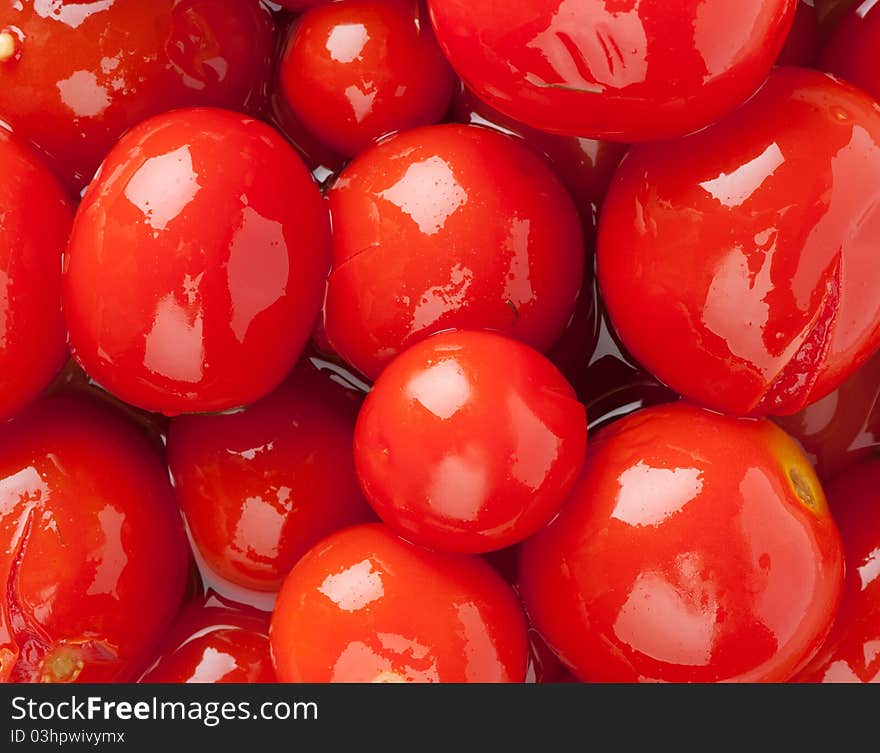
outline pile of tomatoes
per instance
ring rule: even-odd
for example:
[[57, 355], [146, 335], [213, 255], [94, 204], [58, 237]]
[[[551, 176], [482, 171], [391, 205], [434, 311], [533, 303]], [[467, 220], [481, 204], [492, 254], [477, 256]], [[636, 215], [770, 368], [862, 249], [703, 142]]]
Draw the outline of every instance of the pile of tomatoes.
[[875, 681], [880, 676], [880, 21], [876, 0], [126, 0], [0, 0], [0, 682], [556, 682]]

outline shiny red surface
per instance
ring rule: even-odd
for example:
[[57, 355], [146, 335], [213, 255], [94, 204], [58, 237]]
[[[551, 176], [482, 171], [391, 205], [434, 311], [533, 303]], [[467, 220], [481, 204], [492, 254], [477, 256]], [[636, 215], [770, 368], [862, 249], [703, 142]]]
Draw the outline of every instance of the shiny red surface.
[[778, 68], [758, 95], [729, 118], [681, 141], [635, 147], [623, 161], [604, 204], [600, 223], [598, 265], [600, 289], [616, 329], [628, 349], [656, 377], [687, 398], [724, 412], [756, 415], [793, 413], [833, 391], [880, 346], [880, 268], [877, 264], [876, 241], [880, 231], [880, 108], [859, 90], [807, 69]]
[[532, 622], [553, 650], [582, 680], [622, 682], [649, 681], [786, 681], [815, 653], [830, 628], [840, 598], [843, 576], [843, 548], [812, 467], [792, 440], [769, 421], [728, 418], [684, 404], [650, 408], [622, 420], [592, 439], [582, 473], [566, 507], [549, 527], [521, 546], [520, 590]]
[[419, 0], [348, 0], [344, 3], [332, 3], [310, 10], [295, 26], [280, 62], [280, 86], [297, 117], [322, 142], [341, 154], [354, 156], [380, 137], [392, 132], [437, 122], [446, 114], [452, 94], [454, 75], [436, 43], [426, 14], [421, 10]]
[[525, 618], [514, 592], [488, 564], [473, 556], [433, 553], [400, 540], [380, 523], [347, 529], [324, 540], [294, 566], [281, 591], [272, 619], [270, 634], [274, 664], [280, 682], [520, 682], [524, 681], [528, 653]]
[[0, 608], [0, 679], [9, 681], [78, 682], [131, 681], [140, 673], [177, 610], [187, 579], [187, 546], [166, 469], [144, 436], [105, 406], [89, 400], [56, 397], [40, 401], [18, 418], [0, 427], [0, 580], [5, 586]]
[[796, 679], [801, 682], [852, 683], [880, 683], [880, 563], [880, 458], [845, 471], [827, 486], [828, 499], [841, 533], [845, 552], [847, 574], [841, 607], [830, 635], [817, 656]]
[[357, 472], [367, 499], [385, 523], [408, 540], [437, 550], [476, 553], [505, 548], [526, 538], [548, 523], [560, 508], [580, 469], [587, 441], [587, 415], [567, 381], [545, 357], [521, 343], [487, 332], [451, 332], [435, 335], [405, 351], [383, 371], [366, 400], [358, 418], [354, 447]]
[[862, 88], [876, 99], [880, 98], [880, 10], [872, 0], [863, 0], [854, 4], [838, 23], [821, 52], [818, 67], [844, 79]]
[[428, 0], [438, 40], [458, 74], [482, 99], [514, 119], [546, 131], [595, 138], [608, 138], [628, 142], [670, 137], [697, 130], [733, 110], [760, 86], [781, 49], [794, 17], [796, 0], [610, 0]]
[[343, 358], [372, 379], [398, 352], [426, 336], [450, 328], [495, 330], [543, 350], [551, 346], [562, 332], [573, 310], [582, 278], [584, 259], [583, 238], [574, 204], [544, 161], [520, 142], [489, 129], [462, 125], [442, 125], [415, 129], [386, 140], [360, 155], [346, 168], [328, 194], [333, 224], [333, 265], [325, 308], [325, 325], [330, 342]]
[[819, 49], [819, 33], [818, 16], [814, 0], [798, 0], [794, 22], [781, 52], [776, 62], [777, 65], [799, 66], [812, 66], [816, 59]]
[[240, 411], [224, 415], [181, 416], [173, 420], [168, 439], [168, 456], [176, 492], [194, 540], [207, 564], [229, 581], [255, 590], [276, 591], [295, 562], [323, 537], [346, 526], [375, 519], [362, 496], [355, 473], [351, 448], [360, 396], [332, 381], [330, 377], [304, 360], [277, 391]]
[[66, 245], [73, 216], [73, 207], [63, 188], [34, 152], [0, 126], [0, 273], [0, 419], [8, 418], [38, 395], [60, 369], [67, 357], [66, 331], [61, 311], [61, 286], [60, 259]]
[[312, 8], [329, 3], [332, 0], [275, 0], [275, 2], [283, 8], [296, 12], [300, 12]]
[[269, 614], [228, 602], [212, 594], [202, 597], [198, 597], [186, 605], [164, 638], [155, 662], [139, 681], [144, 683], [271, 683], [276, 681], [269, 650]]
[[294, 150], [272, 128], [242, 115], [213, 108], [165, 113], [131, 130], [118, 144], [104, 164], [101, 177], [90, 186], [78, 211], [66, 260], [64, 304], [74, 355], [88, 373], [115, 395], [139, 407], [169, 414], [222, 410], [252, 402], [274, 389], [297, 361], [317, 316], [329, 262], [329, 231], [325, 207], [316, 186]]
[[168, 109], [191, 106], [259, 107], [264, 99], [274, 48], [274, 32], [269, 14], [258, 0], [107, 0], [88, 2], [29, 0], [0, 0], [0, 29], [12, 29], [19, 41], [16, 57], [0, 64], [0, 114], [20, 133], [47, 153], [60, 176], [78, 190], [85, 185], [116, 140], [127, 130], [144, 119]]

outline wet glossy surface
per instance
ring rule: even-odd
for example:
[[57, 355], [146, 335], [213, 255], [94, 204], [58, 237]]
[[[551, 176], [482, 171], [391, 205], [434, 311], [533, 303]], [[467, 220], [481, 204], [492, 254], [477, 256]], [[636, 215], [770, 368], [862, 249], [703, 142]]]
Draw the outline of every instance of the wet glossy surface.
[[339, 153], [353, 157], [378, 138], [388, 133], [437, 122], [445, 115], [452, 95], [454, 75], [436, 43], [426, 13], [422, 14], [418, 0], [348, 0], [345, 4], [332, 3], [311, 11], [302, 17], [295, 26], [280, 63], [280, 86], [297, 117], [321, 141]]
[[547, 529], [521, 546], [520, 589], [534, 626], [581, 679], [593, 681], [784, 681], [818, 649], [834, 617], [843, 579], [842, 548], [818, 481], [806, 458], [788, 437], [770, 422], [727, 418], [686, 405], [651, 408], [620, 421], [591, 440], [584, 469], [563, 512]]
[[586, 412], [561, 374], [546, 358], [521, 343], [485, 332], [453, 332], [436, 335], [410, 348], [384, 370], [363, 405], [355, 434], [355, 462], [365, 495], [382, 520], [408, 540], [440, 551], [483, 552], [516, 544], [545, 525], [557, 513], [580, 468], [587, 441]]
[[445, 124], [416, 129], [383, 141], [351, 162], [328, 194], [333, 221], [333, 266], [325, 308], [326, 332], [333, 347], [344, 359], [368, 376], [375, 377], [397, 352], [430, 334], [450, 328], [493, 329], [544, 350], [559, 338], [573, 310], [583, 274], [584, 254], [582, 234], [574, 204], [543, 160], [515, 139], [482, 127]]
[[0, 608], [0, 679], [15, 681], [95, 682], [132, 680], [141, 672], [176, 611], [187, 580], [187, 555], [185, 539], [166, 470], [145, 437], [103, 405], [94, 402], [57, 397], [38, 402], [23, 415], [0, 429], [0, 580], [5, 586]]
[[814, 63], [819, 51], [819, 31], [818, 16], [814, 0], [798, 0], [797, 8], [794, 21], [785, 44], [776, 62], [777, 65], [785, 65], [810, 67]]
[[496, 0], [488, 3], [468, 0], [428, 0], [437, 38], [459, 75], [482, 99], [511, 117], [542, 130], [580, 136], [631, 141], [670, 137], [694, 131], [736, 108], [759, 87], [781, 49], [793, 19], [797, 0], [683, 0], [672, 4], [665, 0]]
[[854, 467], [838, 477], [827, 486], [828, 499], [841, 533], [846, 555], [846, 579], [841, 607], [831, 633], [817, 656], [796, 679], [802, 682], [850, 683], [880, 683], [880, 573], [880, 459]]
[[60, 369], [67, 357], [66, 331], [61, 311], [61, 286], [60, 259], [65, 247], [73, 216], [73, 206], [62, 187], [48, 169], [28, 147], [0, 126], [0, 273], [0, 419], [8, 418], [38, 395]]
[[91, 185], [78, 212], [66, 260], [64, 302], [73, 354], [91, 376], [117, 396], [139, 407], [168, 414], [223, 410], [261, 398], [279, 384], [300, 355], [317, 316], [329, 262], [328, 217], [317, 187], [293, 149], [270, 127], [234, 113], [218, 110], [184, 110], [160, 116], [127, 133], [105, 163], [100, 178]]
[[298, 563], [284, 584], [272, 620], [270, 636], [276, 672], [281, 682], [523, 682], [528, 651], [525, 618], [513, 591], [491, 567], [477, 557], [431, 553], [400, 540], [379, 524], [351, 528], [326, 539]]
[[777, 423], [801, 443], [823, 479], [829, 479], [855, 463], [870, 457], [880, 457], [880, 350], [834, 392], [794, 415], [776, 418]]
[[203, 597], [198, 597], [186, 605], [165, 637], [155, 662], [139, 681], [145, 683], [270, 683], [276, 680], [269, 653], [269, 615], [222, 599], [210, 593]]
[[680, 394], [710, 407], [735, 414], [789, 414], [835, 390], [880, 344], [880, 268], [876, 263], [876, 239], [880, 233], [880, 108], [864, 94], [815, 71], [780, 67], [757, 96], [723, 122], [678, 142], [633, 148], [613, 180], [600, 220], [598, 271], [602, 296], [623, 343], [649, 371]]
[[305, 360], [277, 391], [241, 411], [225, 415], [183, 416], [172, 420], [168, 441], [168, 455], [176, 493], [194, 539], [207, 564], [225, 578], [244, 587], [275, 592], [291, 568], [304, 553], [325, 536], [344, 527], [375, 519], [361, 494], [354, 468], [351, 447], [361, 395], [340, 385]]
[[880, 99], [880, 56], [877, 51], [880, 47], [880, 8], [875, 0], [863, 0], [855, 3], [839, 22], [823, 48], [817, 66], [862, 88], [876, 99]]
[[271, 18], [257, 0], [92, 0], [83, 3], [68, 0], [0, 0], [0, 28], [13, 27], [19, 40], [16, 57], [0, 64], [0, 116], [49, 155], [60, 176], [78, 191], [87, 183], [103, 158], [122, 133], [144, 119], [165, 110], [185, 106], [256, 107], [262, 104], [271, 68], [274, 39]]

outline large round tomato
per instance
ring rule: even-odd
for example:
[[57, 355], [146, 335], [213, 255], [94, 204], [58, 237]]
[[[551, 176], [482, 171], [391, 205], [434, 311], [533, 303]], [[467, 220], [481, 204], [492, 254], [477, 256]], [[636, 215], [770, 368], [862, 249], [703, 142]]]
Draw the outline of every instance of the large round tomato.
[[611, 318], [624, 344], [647, 369], [683, 396], [715, 409], [740, 415], [791, 414], [835, 389], [880, 346], [880, 267], [877, 263], [877, 241], [880, 231], [880, 109], [868, 95], [827, 75], [805, 69], [777, 68], [761, 91], [733, 115], [697, 134], [673, 142], [635, 147], [622, 162], [603, 206], [598, 241], [598, 281]]
[[525, 677], [528, 650], [525, 619], [515, 593], [488, 564], [473, 556], [432, 553], [399, 539], [380, 523], [351, 528], [328, 537], [296, 564], [280, 592], [272, 618], [270, 636], [274, 664], [280, 682], [522, 682]]
[[270, 72], [274, 41], [271, 19], [259, 0], [106, 0], [87, 2], [68, 0], [0, 0], [0, 28], [14, 37], [14, 54], [0, 64], [0, 117], [51, 157], [52, 166], [77, 190], [87, 183], [116, 140], [139, 121], [168, 109], [187, 106], [252, 107], [261, 106]]
[[798, 0], [520, 0], [428, 0], [438, 40], [458, 74], [482, 99], [511, 117], [545, 131], [628, 142], [676, 136], [699, 129], [737, 107], [761, 85], [783, 45], [794, 17]]
[[510, 546], [537, 531], [557, 513], [581, 466], [587, 439], [586, 413], [567, 381], [545, 357], [521, 343], [487, 332], [452, 332], [435, 335], [405, 351], [382, 372], [360, 412], [355, 437], [355, 461], [366, 498], [386, 524], [410, 541], [438, 550], [477, 553]]
[[294, 365], [307, 340], [317, 316], [329, 262], [329, 222], [319, 190], [294, 150], [271, 128], [240, 114], [214, 109], [177, 110], [149, 120], [126, 134], [106, 160], [99, 177], [89, 188], [78, 211], [65, 263], [64, 306], [74, 355], [91, 377], [122, 399], [140, 407], [168, 414], [229, 409], [262, 397], [278, 385]]
[[442, 125], [414, 129], [385, 140], [360, 155], [342, 173], [328, 194], [333, 224], [333, 265], [325, 307], [326, 332], [336, 351], [352, 365], [373, 379], [399, 351], [431, 334], [448, 329], [492, 329], [543, 350], [553, 345], [571, 316], [582, 278], [584, 262], [583, 237], [573, 202], [543, 159], [519, 141], [490, 129], [466, 125]]
[[817, 651], [833, 621], [842, 588], [844, 552], [813, 467], [793, 441], [767, 420], [729, 418], [682, 403], [642, 410], [605, 429], [591, 442], [584, 468], [567, 505], [551, 525], [521, 546], [519, 587], [533, 624], [560, 658], [584, 681], [785, 681]]
[[36, 402], [27, 412], [0, 427], [0, 581], [5, 585], [0, 603], [0, 680], [30, 682], [73, 682], [132, 681], [143, 669], [177, 609], [187, 580], [187, 546], [166, 469], [146, 437], [108, 408], [91, 400], [56, 397]]

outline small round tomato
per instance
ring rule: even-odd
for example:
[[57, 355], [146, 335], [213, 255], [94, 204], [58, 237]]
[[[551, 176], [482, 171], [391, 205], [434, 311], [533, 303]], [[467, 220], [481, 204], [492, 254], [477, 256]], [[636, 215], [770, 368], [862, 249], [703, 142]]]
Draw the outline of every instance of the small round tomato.
[[0, 603], [0, 681], [84, 682], [131, 681], [140, 673], [175, 614], [187, 583], [188, 547], [165, 467], [142, 433], [105, 406], [90, 400], [55, 397], [37, 402], [23, 414], [0, 427], [0, 576], [5, 591]]
[[238, 412], [218, 415], [181, 416], [172, 421], [168, 439], [168, 457], [176, 492], [194, 541], [207, 565], [232, 583], [262, 591], [276, 591], [295, 562], [323, 537], [346, 526], [374, 519], [360, 492], [351, 450], [360, 396], [336, 383], [306, 360], [276, 392]]
[[563, 331], [573, 311], [583, 275], [584, 245], [577, 212], [568, 194], [542, 158], [517, 140], [484, 127], [465, 125], [439, 125], [416, 129], [391, 137], [361, 154], [344, 170], [328, 194], [333, 224], [333, 265], [325, 306], [326, 335], [341, 357], [372, 379], [397, 353], [426, 336], [447, 329], [493, 329], [542, 350], [551, 347]]
[[214, 594], [210, 593], [186, 604], [163, 640], [156, 660], [139, 681], [143, 683], [271, 683], [276, 681], [270, 655], [268, 634], [269, 626], [269, 614], [249, 607], [226, 601]]
[[87, 183], [116, 140], [139, 121], [166, 110], [187, 106], [256, 107], [261, 104], [271, 71], [274, 35], [270, 16], [258, 0], [107, 0], [89, 3], [36, 0], [0, 0], [0, 29], [10, 32], [15, 38], [15, 55], [0, 63], [0, 116], [47, 154], [61, 176], [78, 190]]
[[776, 62], [777, 65], [812, 66], [819, 52], [819, 28], [817, 11], [813, 0], [798, 0], [797, 9], [792, 27], [785, 44]]
[[526, 345], [492, 333], [459, 331], [435, 335], [405, 351], [381, 373], [358, 416], [354, 447], [356, 468], [366, 497], [383, 521], [409, 541], [442, 551], [477, 553], [504, 548], [524, 539], [542, 527], [557, 513], [581, 466], [587, 439], [586, 413], [569, 384], [550, 361]]
[[629, 350], [656, 377], [687, 398], [714, 409], [740, 415], [791, 414], [833, 391], [880, 346], [880, 275], [876, 241], [880, 231], [880, 110], [868, 95], [827, 75], [805, 69], [777, 68], [761, 91], [733, 115], [705, 130], [675, 142], [635, 147], [623, 161], [603, 206], [598, 241], [598, 271], [601, 292], [617, 332]]
[[515, 593], [491, 567], [477, 557], [429, 552], [399, 539], [379, 523], [354, 527], [328, 537], [297, 563], [283, 585], [272, 617], [270, 635], [274, 665], [280, 682], [523, 682], [525, 675], [528, 650], [525, 619]]
[[827, 487], [827, 495], [843, 540], [846, 564], [846, 579], [841, 607], [829, 637], [813, 661], [796, 678], [800, 682], [857, 683], [874, 683], [880, 681], [880, 655], [877, 650], [880, 640], [880, 537], [880, 461], [876, 459], [848, 470], [833, 480]]
[[551, 525], [521, 546], [520, 590], [532, 623], [562, 660], [584, 681], [785, 681], [817, 651], [833, 621], [842, 588], [844, 552], [813, 467], [794, 442], [770, 421], [724, 417], [684, 403], [642, 410], [604, 430], [591, 443], [581, 475], [567, 505]]
[[121, 399], [143, 408], [167, 414], [223, 410], [252, 402], [274, 389], [294, 366], [309, 336], [320, 306], [329, 259], [329, 222], [320, 192], [295, 151], [272, 128], [237, 113], [213, 109], [178, 110], [153, 118], [129, 132], [110, 153], [97, 180], [89, 187], [77, 214], [66, 259], [63, 297], [73, 354], [89, 375]]
[[880, 7], [870, 0], [857, 3], [844, 15], [821, 51], [818, 67], [861, 87], [875, 99], [880, 99], [880, 25]]
[[349, 0], [320, 6], [307, 12], [294, 27], [280, 62], [280, 87], [296, 116], [320, 140], [342, 155], [354, 156], [378, 138], [391, 132], [437, 122], [445, 115], [452, 95], [454, 76], [435, 40], [427, 18], [423, 18], [419, 0]]
[[67, 357], [66, 330], [61, 310], [61, 260], [73, 218], [73, 207], [64, 190], [49, 170], [30, 149], [0, 126], [0, 279], [2, 294], [0, 298], [0, 419], [8, 418], [38, 395], [62, 367]]
[[479, 97], [512, 118], [544, 131], [629, 142], [671, 137], [697, 130], [736, 108], [761, 85], [781, 49], [793, 21], [797, 0], [639, 0], [504, 0], [500, 2], [474, 2], [470, 0], [429, 0], [430, 15], [440, 44], [458, 74]]

